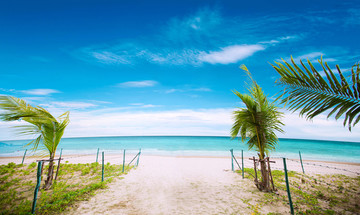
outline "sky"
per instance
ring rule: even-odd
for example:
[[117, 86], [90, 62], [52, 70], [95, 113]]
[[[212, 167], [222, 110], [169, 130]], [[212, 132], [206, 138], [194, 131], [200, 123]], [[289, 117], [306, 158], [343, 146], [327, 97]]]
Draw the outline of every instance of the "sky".
[[[360, 1], [317, 0], [306, 1], [202, 1], [198, 0], [164, 1], [112, 1], [108, 0], [14, 1], [0, 2], [0, 94], [18, 97], [33, 105], [38, 105], [47, 109], [56, 116], [70, 110], [70, 123], [63, 137], [157, 135], [228, 136], [233, 122], [232, 113], [235, 109], [244, 107], [232, 91], [247, 92], [249, 79], [239, 67], [244, 63], [271, 100], [282, 88], [274, 82], [280, 77], [270, 64], [283, 60], [289, 61], [291, 55], [297, 63], [308, 59], [316, 65], [321, 56], [333, 68], [338, 64], [346, 75], [352, 66], [360, 60]], [[292, 138], [353, 141], [360, 141], [360, 130], [357, 126], [350, 132], [342, 126], [342, 122], [320, 115], [312, 121], [307, 121], [282, 107], [284, 113], [285, 133], [277, 135], [282, 138]], [[24, 122], [0, 122], [0, 140], [29, 138], [20, 136], [10, 127]]]

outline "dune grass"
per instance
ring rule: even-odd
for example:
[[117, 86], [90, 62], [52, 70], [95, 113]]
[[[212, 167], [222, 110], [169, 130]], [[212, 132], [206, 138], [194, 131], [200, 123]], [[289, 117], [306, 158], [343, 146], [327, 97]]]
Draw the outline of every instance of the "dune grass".
[[[360, 214], [360, 176], [352, 177], [338, 174], [334, 175], [304, 175], [293, 171], [289, 171], [288, 174], [292, 199], [293, 204], [296, 214]], [[254, 214], [260, 214], [261, 208], [267, 206], [278, 203], [288, 206], [289, 208], [285, 181], [284, 172], [279, 170], [273, 170], [272, 173], [274, 180], [275, 187], [278, 190], [274, 193], [263, 193], [259, 192], [259, 197], [254, 204], [248, 204], [253, 210]], [[250, 168], [244, 168], [245, 174], [245, 178], [253, 181], [254, 169]], [[262, 177], [261, 176], [258, 171], [258, 177]], [[241, 171], [236, 172], [241, 175]], [[277, 213], [269, 213], [273, 215]]]
[[[104, 177], [104, 182], [101, 182], [101, 164], [95, 163], [90, 164], [61, 164], [60, 170], [57, 180], [53, 185], [51, 190], [46, 191], [40, 188], [36, 209], [36, 214], [56, 214], [66, 210], [72, 207], [80, 200], [85, 200], [94, 195], [96, 190], [105, 189], [110, 182], [116, 177], [122, 176], [122, 165], [112, 165], [108, 162], [105, 166]], [[37, 164], [33, 163], [26, 165], [11, 163], [9, 164], [0, 166], [0, 214], [31, 214], [32, 205], [36, 180]], [[44, 172], [42, 178], [42, 184], [43, 186], [45, 173], [48, 166], [44, 166]], [[125, 167], [125, 174], [133, 167]]]

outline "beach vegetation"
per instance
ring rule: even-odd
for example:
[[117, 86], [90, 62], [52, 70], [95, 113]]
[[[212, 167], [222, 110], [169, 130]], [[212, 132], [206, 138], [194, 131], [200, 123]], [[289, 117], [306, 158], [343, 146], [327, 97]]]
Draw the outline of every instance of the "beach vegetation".
[[242, 65], [241, 68], [246, 71], [251, 80], [252, 84], [248, 89], [248, 93], [240, 93], [234, 90], [234, 94], [237, 95], [245, 106], [244, 108], [240, 108], [233, 112], [234, 123], [231, 129], [231, 137], [235, 138], [240, 135], [242, 141], [247, 143], [249, 149], [255, 149], [258, 153], [258, 158], [261, 170], [261, 180], [259, 183], [255, 178], [255, 183], [258, 189], [267, 192], [274, 190], [270, 185], [270, 176], [266, 161], [267, 161], [270, 151], [275, 149], [278, 139], [275, 132], [283, 132], [281, 127], [284, 125], [281, 120], [283, 113], [279, 111], [274, 102], [270, 102], [262, 89], [251, 76], [251, 75], [245, 65]]
[[[338, 174], [328, 175], [319, 175], [309, 176], [298, 173], [294, 171], [288, 171], [288, 176], [293, 204], [296, 214], [360, 214], [360, 209], [359, 205], [360, 199], [360, 184], [358, 184], [359, 177], [352, 177]], [[286, 188], [284, 171], [278, 170], [272, 170], [272, 174], [274, 178], [274, 183], [277, 188], [277, 192], [265, 193], [261, 192], [255, 193], [260, 197], [255, 201], [259, 201], [259, 208], [281, 203], [284, 206], [288, 207], [288, 200]], [[253, 180], [254, 169], [250, 168], [244, 168], [246, 180], [247, 179]], [[240, 170], [236, 172], [241, 175], [241, 171]], [[317, 182], [316, 185], [314, 181], [315, 178]], [[339, 189], [340, 184], [343, 188]], [[252, 203], [252, 205], [256, 205], [256, 203]]]
[[345, 77], [338, 64], [336, 65], [337, 73], [333, 71], [327, 63], [322, 61], [322, 58], [318, 61], [322, 69], [320, 73], [308, 59], [307, 66], [300, 60], [301, 65], [297, 65], [291, 56], [291, 64], [283, 60], [283, 63], [277, 62], [272, 66], [278, 73], [281, 77], [275, 82], [284, 87], [284, 91], [280, 96], [281, 102], [290, 110], [294, 112], [299, 111], [300, 116], [304, 116], [308, 119], [312, 119], [318, 115], [326, 112], [328, 118], [334, 115], [336, 120], [342, 117], [344, 126], [347, 126], [350, 131], [360, 120], [360, 81], [359, 77], [360, 69], [360, 64], [355, 64], [351, 69], [351, 74]]
[[[36, 214], [58, 214], [75, 206], [78, 201], [85, 200], [94, 195], [97, 190], [106, 189], [108, 184], [112, 182], [114, 177], [121, 179], [120, 175], [122, 175], [122, 165], [107, 165], [105, 169], [104, 176], [105, 180], [101, 183], [101, 165], [91, 163], [93, 164], [62, 164], [57, 180], [53, 184], [52, 189], [48, 190], [43, 189], [39, 190], [38, 199], [36, 209]], [[36, 173], [37, 166], [31, 165], [15, 165], [11, 163], [7, 165], [0, 165], [0, 172], [3, 173], [0, 177], [0, 214], [30, 214], [31, 212], [33, 198], [36, 181]], [[91, 167], [95, 174], [87, 174], [83, 175], [81, 169], [86, 169]], [[22, 171], [30, 171], [30, 175], [26, 175], [22, 174]], [[125, 173], [129, 171], [132, 167], [125, 167]], [[8, 171], [9, 167], [14, 171], [13, 175]]]
[[10, 96], [0, 96], [0, 109], [4, 109], [4, 112], [0, 113], [0, 119], [6, 121], [15, 121], [20, 120], [28, 123], [25, 125], [16, 126], [16, 128], [20, 134], [27, 135], [36, 135], [37, 137], [26, 145], [32, 145], [32, 151], [37, 151], [39, 148], [45, 157], [45, 155], [49, 156], [49, 164], [44, 187], [46, 189], [50, 189], [53, 181], [54, 163], [55, 154], [58, 146], [65, 130], [70, 121], [69, 118], [69, 112], [66, 112], [57, 118], [53, 116], [45, 109], [39, 106], [35, 107], [32, 106], [21, 99]]

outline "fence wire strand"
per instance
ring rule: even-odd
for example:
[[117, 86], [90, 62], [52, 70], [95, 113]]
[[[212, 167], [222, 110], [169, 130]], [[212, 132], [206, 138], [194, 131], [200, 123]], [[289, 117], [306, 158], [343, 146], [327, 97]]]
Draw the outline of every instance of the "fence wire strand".
[[[318, 178], [317, 178], [303, 174], [304, 173], [299, 173], [296, 171], [291, 170], [287, 170], [287, 172], [291, 172], [298, 176], [303, 177], [304, 177], [310, 180], [314, 180], [316, 182], [322, 183], [334, 188], [338, 189], [339, 191], [343, 190], [353, 194], [355, 195], [359, 195], [360, 193], [356, 191], [350, 190], [344, 187], [329, 183]], [[329, 166], [327, 165], [318, 164], [306, 162], [303, 162], [303, 164], [317, 166], [332, 169], [344, 171], [355, 174], [360, 175], [360, 173], [359, 172], [355, 172], [347, 169]], [[300, 199], [309, 205], [310, 205], [316, 209], [320, 210], [325, 213], [327, 209], [323, 209], [322, 207], [318, 206], [313, 203], [309, 201], [303, 196], [299, 195], [295, 192], [292, 192], [292, 195], [297, 198]], [[304, 193], [312, 197], [318, 199], [312, 193], [308, 193], [307, 191], [299, 189], [297, 186], [292, 183], [289, 183], [292, 189], [295, 189]], [[253, 166], [253, 162], [249, 161], [251, 160], [244, 159], [244, 168], [246, 168], [245, 165], [248, 166]], [[275, 170], [286, 171], [282, 168], [279, 168], [271, 166], [271, 171]], [[300, 161], [286, 158], [286, 160], [292, 161], [297, 163], [301, 163]], [[254, 178], [256, 177], [249, 172], [245, 172]], [[280, 158], [282, 159], [284, 157], [271, 157], [274, 158]], [[285, 183], [285, 178], [284, 180], [280, 180]]]

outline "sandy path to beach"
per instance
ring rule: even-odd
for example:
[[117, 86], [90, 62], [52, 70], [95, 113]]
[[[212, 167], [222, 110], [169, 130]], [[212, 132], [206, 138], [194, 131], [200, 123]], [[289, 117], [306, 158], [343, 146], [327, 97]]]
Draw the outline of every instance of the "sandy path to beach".
[[193, 158], [159, 157], [143, 157], [139, 166], [136, 170], [132, 170], [124, 179], [118, 180], [110, 185], [109, 189], [103, 192], [99, 193], [88, 201], [82, 202], [78, 205], [78, 209], [70, 212], [70, 214], [137, 214], [141, 215], [152, 214], [251, 214], [251, 210], [240, 199], [249, 197], [255, 188], [250, 180], [243, 180], [236, 174], [229, 170], [229, 159]]
[[[73, 215], [84, 214], [129, 214], [133, 215], [168, 214], [250, 214], [254, 211], [253, 207], [257, 205], [264, 194], [258, 192], [253, 182], [248, 179], [244, 179], [239, 175], [231, 171], [231, 159], [223, 157], [175, 157], [145, 156], [141, 155], [139, 167], [130, 171], [123, 179], [115, 179], [106, 190], [100, 190], [90, 200], [77, 203], [74, 208], [64, 213]], [[342, 174], [356, 176], [360, 173], [360, 164], [313, 161], [304, 161], [305, 174]], [[286, 215], [290, 210], [286, 204], [275, 203], [261, 207], [261, 213], [275, 212]], [[95, 161], [95, 155], [73, 156], [64, 156], [65, 160], [71, 163], [86, 163]], [[302, 172], [301, 164], [296, 160], [287, 160], [288, 170]], [[106, 155], [105, 162], [121, 164], [122, 160], [121, 155]], [[10, 158], [0, 158], [0, 164], [11, 162], [21, 163], [21, 157], [14, 157]], [[273, 169], [283, 169], [282, 159], [275, 159], [276, 163], [271, 164]], [[245, 167], [251, 168], [254, 164], [247, 158], [244, 159]], [[30, 163], [40, 158], [28, 157], [25, 163]], [[131, 159], [134, 155], [129, 155], [126, 159]]]

